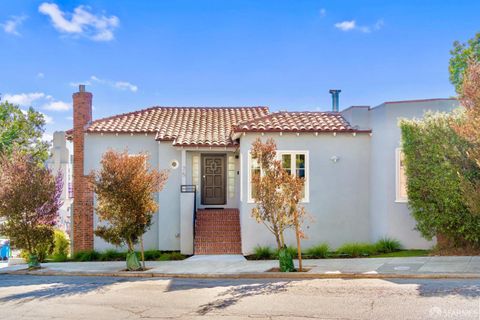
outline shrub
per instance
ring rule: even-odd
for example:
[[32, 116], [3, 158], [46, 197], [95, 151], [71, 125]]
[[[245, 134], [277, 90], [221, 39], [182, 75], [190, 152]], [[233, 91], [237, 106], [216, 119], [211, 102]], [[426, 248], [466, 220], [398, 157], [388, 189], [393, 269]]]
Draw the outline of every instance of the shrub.
[[416, 221], [416, 228], [421, 232], [422, 236], [429, 240], [436, 236], [447, 239], [447, 245], [461, 245], [466, 241], [472, 245], [480, 245], [480, 215], [471, 214], [462, 193], [462, 181], [478, 181], [479, 172], [474, 161], [469, 160], [467, 154], [470, 146], [466, 140], [458, 136], [452, 128], [452, 125], [462, 126], [465, 118], [463, 113], [455, 112], [451, 114], [437, 113], [427, 113], [422, 120], [401, 120], [400, 125], [407, 180], [407, 190], [409, 205], [412, 215]]
[[63, 262], [67, 260], [69, 252], [69, 246], [70, 244], [68, 239], [63, 231], [56, 229], [54, 232], [54, 244], [52, 256], [52, 259], [57, 262]]
[[144, 253], [145, 260], [149, 261], [153, 261], [157, 260], [162, 256], [162, 252], [158, 250], [146, 250]]
[[178, 252], [175, 251], [170, 253], [170, 260], [184, 260], [186, 257], [179, 252]]
[[256, 246], [254, 249], [254, 253], [253, 255], [256, 260], [268, 260], [274, 258], [275, 254], [275, 252], [271, 247], [267, 246]]
[[328, 244], [326, 243], [321, 243], [321, 244], [308, 248], [305, 253], [309, 258], [326, 258], [330, 249]]
[[337, 249], [337, 253], [342, 255], [346, 255], [350, 257], [355, 257], [368, 256], [376, 253], [376, 249], [375, 245], [367, 243], [360, 243], [354, 242], [356, 243], [346, 243]]
[[126, 253], [124, 252], [119, 252], [113, 249], [109, 249], [101, 253], [99, 253], [98, 260], [101, 261], [122, 261], [126, 259]]
[[[35, 254], [38, 260], [39, 263], [44, 262], [49, 255], [52, 254], [54, 247], [54, 243], [49, 238], [44, 238], [42, 241], [38, 241], [33, 253]], [[20, 255], [27, 263], [31, 261], [29, 261], [30, 255], [27, 250], [23, 249], [22, 250], [20, 254]]]
[[158, 258], [154, 259], [157, 261], [165, 261], [184, 260], [185, 258], [186, 257], [179, 252], [175, 251], [169, 252], [165, 252], [157, 251], [159, 255]]
[[100, 255], [97, 251], [93, 250], [88, 250], [84, 251], [81, 251], [77, 252], [73, 255], [72, 260], [80, 262], [93, 261], [98, 261], [100, 257]]
[[380, 253], [390, 253], [392, 252], [401, 250], [402, 247], [400, 242], [398, 240], [391, 238], [385, 237], [375, 242], [376, 251]]

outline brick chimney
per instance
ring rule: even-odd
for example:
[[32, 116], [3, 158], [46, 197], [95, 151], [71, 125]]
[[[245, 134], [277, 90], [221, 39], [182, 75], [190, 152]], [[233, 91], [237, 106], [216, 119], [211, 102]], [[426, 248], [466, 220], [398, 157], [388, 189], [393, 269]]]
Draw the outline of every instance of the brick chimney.
[[84, 129], [92, 120], [92, 93], [85, 91], [85, 85], [79, 85], [79, 92], [73, 93], [73, 147], [74, 151], [73, 170], [73, 247], [74, 252], [93, 249], [93, 193], [91, 187], [89, 186], [87, 177], [84, 172], [84, 144], [85, 136]]

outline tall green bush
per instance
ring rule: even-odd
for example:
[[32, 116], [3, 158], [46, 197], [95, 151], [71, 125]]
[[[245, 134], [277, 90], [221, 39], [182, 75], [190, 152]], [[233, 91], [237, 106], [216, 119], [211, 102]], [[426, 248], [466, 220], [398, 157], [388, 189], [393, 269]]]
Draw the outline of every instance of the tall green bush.
[[69, 251], [69, 247], [70, 243], [65, 233], [61, 230], [56, 229], [54, 232], [54, 237], [53, 258], [54, 260], [60, 262], [66, 261], [68, 257]]
[[474, 245], [479, 244], [480, 226], [480, 217], [470, 214], [462, 194], [461, 185], [462, 179], [476, 179], [478, 173], [473, 162], [467, 159], [468, 143], [457, 135], [452, 128], [453, 123], [460, 124], [463, 120], [463, 113], [457, 111], [450, 114], [440, 113], [427, 113], [422, 120], [401, 120], [400, 125], [402, 136], [402, 142], [407, 180], [407, 192], [411, 212], [416, 221], [416, 227], [427, 240], [439, 235], [448, 238], [449, 244], [458, 245], [468, 243]]

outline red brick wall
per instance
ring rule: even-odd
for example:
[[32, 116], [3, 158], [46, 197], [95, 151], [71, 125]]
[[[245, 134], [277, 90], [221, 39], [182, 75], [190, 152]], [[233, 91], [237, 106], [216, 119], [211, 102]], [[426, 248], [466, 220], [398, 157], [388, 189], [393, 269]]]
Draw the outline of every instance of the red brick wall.
[[73, 169], [73, 194], [74, 198], [73, 205], [73, 248], [74, 252], [93, 249], [93, 193], [88, 183], [87, 178], [84, 174], [84, 128], [92, 119], [92, 94], [88, 92], [78, 92], [73, 94], [73, 146], [74, 150]]

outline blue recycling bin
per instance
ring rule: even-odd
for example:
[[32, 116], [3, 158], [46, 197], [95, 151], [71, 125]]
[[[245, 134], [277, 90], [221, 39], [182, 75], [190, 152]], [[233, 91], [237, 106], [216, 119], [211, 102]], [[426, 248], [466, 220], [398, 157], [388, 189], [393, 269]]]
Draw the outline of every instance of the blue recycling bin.
[[10, 255], [10, 241], [7, 239], [0, 239], [0, 260], [5, 261], [6, 261], [9, 259]]

